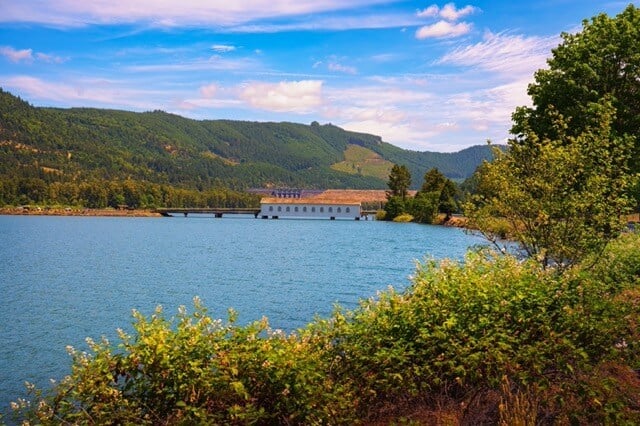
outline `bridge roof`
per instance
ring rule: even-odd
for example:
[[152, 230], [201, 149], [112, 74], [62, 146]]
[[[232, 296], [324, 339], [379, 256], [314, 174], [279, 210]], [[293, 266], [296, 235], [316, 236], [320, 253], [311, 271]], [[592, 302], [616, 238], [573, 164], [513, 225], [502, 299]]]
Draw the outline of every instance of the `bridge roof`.
[[318, 199], [313, 197], [305, 198], [284, 198], [270, 197], [266, 197], [261, 199], [261, 204], [287, 204], [294, 205], [292, 204], [301, 205], [333, 205], [356, 206], [360, 207], [361, 203], [357, 202], [351, 202], [338, 200], [322, 199]]

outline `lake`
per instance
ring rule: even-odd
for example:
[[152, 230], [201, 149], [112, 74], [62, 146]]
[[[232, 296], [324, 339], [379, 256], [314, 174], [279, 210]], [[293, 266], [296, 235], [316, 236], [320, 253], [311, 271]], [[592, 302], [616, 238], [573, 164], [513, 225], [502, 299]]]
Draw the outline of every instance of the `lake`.
[[116, 328], [130, 329], [132, 308], [149, 315], [157, 305], [162, 305], [167, 316], [173, 316], [181, 304], [193, 308], [193, 296], [199, 296], [214, 318], [226, 318], [228, 307], [239, 312], [239, 322], [243, 324], [267, 316], [272, 327], [292, 331], [312, 321], [315, 315], [328, 316], [336, 303], [353, 309], [361, 298], [368, 298], [391, 285], [399, 289], [406, 287], [417, 262], [429, 258], [462, 258], [469, 247], [483, 242], [455, 228], [370, 221], [274, 220], [234, 217], [218, 219], [193, 215], [186, 218], [120, 218], [29, 216], [0, 216], [0, 369], [0, 412], [7, 412], [9, 402], [25, 395], [23, 382], [27, 380], [41, 387], [48, 386], [50, 378], [59, 379], [70, 371], [70, 359], [65, 350], [66, 344], [85, 350], [84, 337], [100, 338], [103, 334], [115, 342]]

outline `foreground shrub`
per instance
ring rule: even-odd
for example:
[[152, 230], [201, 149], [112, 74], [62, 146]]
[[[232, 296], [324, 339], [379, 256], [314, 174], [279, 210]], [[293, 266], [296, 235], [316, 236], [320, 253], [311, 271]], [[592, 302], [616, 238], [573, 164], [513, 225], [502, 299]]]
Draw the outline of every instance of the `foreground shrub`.
[[[408, 399], [421, 404], [441, 403], [443, 396], [478, 410], [460, 414], [468, 416], [496, 416], [496, 412], [482, 413], [474, 398], [490, 397], [507, 376], [516, 391], [535, 389], [542, 417], [548, 420], [564, 415], [572, 421], [588, 416], [589, 421], [619, 420], [616, 416], [638, 420], [639, 392], [629, 399], [614, 389], [640, 389], [634, 370], [640, 366], [638, 324], [640, 312], [637, 257], [640, 253], [638, 235], [625, 237], [607, 252], [608, 265], [596, 270], [576, 268], [562, 275], [552, 270], [543, 270], [534, 262], [521, 262], [511, 257], [498, 257], [470, 254], [464, 264], [448, 261], [438, 264], [431, 262], [419, 266], [412, 286], [402, 293], [389, 289], [377, 298], [362, 302], [360, 308], [352, 312], [337, 312], [333, 321], [334, 355], [341, 358], [342, 375], [351, 378], [353, 387], [361, 389], [359, 406], [368, 408], [358, 416], [376, 416], [376, 410], [392, 401], [403, 407]], [[603, 371], [615, 372], [608, 381], [603, 379]], [[498, 410], [493, 402], [484, 411]], [[593, 407], [592, 413], [583, 407]]]
[[297, 333], [287, 334], [270, 329], [266, 319], [246, 326], [236, 325], [233, 312], [227, 321], [212, 320], [197, 300], [192, 315], [182, 308], [176, 317], [167, 320], [159, 308], [149, 319], [135, 312], [134, 334], [120, 333], [121, 343], [114, 348], [109, 342], [91, 343], [91, 355], [74, 351], [72, 373], [46, 397], [36, 392], [33, 403], [18, 415], [33, 423], [238, 424], [332, 424], [384, 422], [415, 419], [432, 423], [516, 423], [526, 418], [538, 424], [640, 423], [640, 382], [635, 370], [640, 368], [640, 237], [631, 234], [620, 239], [595, 262], [561, 273], [513, 258], [471, 252], [464, 263], [430, 261], [418, 267], [412, 285], [402, 293], [390, 288], [351, 311], [337, 309], [330, 318], [319, 318]]
[[156, 424], [229, 423], [248, 424], [325, 423], [331, 420], [334, 411], [341, 411], [342, 400], [332, 400], [341, 393], [325, 376], [319, 353], [311, 350], [309, 340], [302, 336], [288, 335], [270, 329], [266, 320], [242, 327], [234, 324], [235, 314], [231, 313], [227, 323], [211, 319], [196, 298], [195, 313], [189, 314], [182, 308], [175, 318], [166, 320], [160, 307], [149, 319], [134, 311], [134, 336], [119, 332], [122, 343], [113, 349], [106, 340], [96, 344], [89, 339], [92, 355], [69, 349], [73, 358], [72, 373], [55, 390], [53, 395], [40, 401], [37, 409], [27, 415], [30, 420], [55, 425], [61, 421], [98, 424]]
[[406, 213], [404, 213], [394, 217], [393, 222], [397, 222], [402, 223], [412, 222], [414, 219], [415, 218], [411, 215]]

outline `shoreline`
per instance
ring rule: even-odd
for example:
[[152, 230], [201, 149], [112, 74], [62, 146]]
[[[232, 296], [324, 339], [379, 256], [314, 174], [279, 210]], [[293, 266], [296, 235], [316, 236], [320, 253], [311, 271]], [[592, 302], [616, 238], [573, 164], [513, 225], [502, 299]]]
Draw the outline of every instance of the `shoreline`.
[[51, 208], [31, 207], [27, 208], [23, 207], [11, 207], [7, 208], [0, 208], [0, 215], [33, 216], [75, 216], [98, 217], [163, 217], [152, 209], [136, 209], [132, 210], [124, 209], [107, 209], [69, 208]]
[[[30, 206], [28, 207], [8, 207], [0, 208], [0, 215], [15, 216], [58, 216], [91, 217], [150, 217], [159, 218], [164, 217], [153, 209], [115, 209], [111, 208], [101, 209], [77, 208], [64, 208], [34, 207]], [[442, 226], [449, 227], [466, 228], [466, 218], [459, 216], [452, 216], [448, 221], [444, 222], [444, 215], [442, 215], [432, 224]]]
[[[159, 218], [164, 217], [153, 209], [115, 209], [111, 208], [103, 209], [75, 208], [68, 208], [14, 207], [5, 207], [0, 209], [0, 215], [27, 216], [66, 216], [89, 217], [154, 217]], [[467, 219], [463, 216], [453, 215], [446, 223], [443, 216], [439, 217], [433, 224], [436, 225], [448, 227], [467, 228]], [[640, 223], [640, 214], [636, 213], [628, 216], [628, 222], [633, 223]]]

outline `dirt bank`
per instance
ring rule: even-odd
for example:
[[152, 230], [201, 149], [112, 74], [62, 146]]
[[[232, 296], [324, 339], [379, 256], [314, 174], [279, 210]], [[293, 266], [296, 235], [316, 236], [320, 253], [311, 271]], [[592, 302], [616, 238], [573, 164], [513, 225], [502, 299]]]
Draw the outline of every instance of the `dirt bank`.
[[94, 216], [117, 217], [161, 217], [161, 215], [152, 210], [105, 209], [95, 209], [51, 208], [33, 207], [20, 207], [0, 208], [0, 215], [20, 215], [65, 216]]

